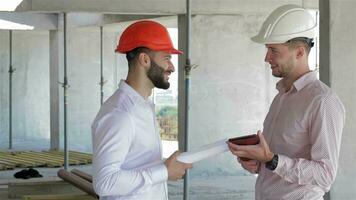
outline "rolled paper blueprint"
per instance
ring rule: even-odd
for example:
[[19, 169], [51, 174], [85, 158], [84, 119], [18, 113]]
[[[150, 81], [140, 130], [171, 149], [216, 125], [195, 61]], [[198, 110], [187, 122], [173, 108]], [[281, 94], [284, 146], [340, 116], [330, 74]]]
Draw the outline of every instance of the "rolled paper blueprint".
[[186, 163], [193, 163], [207, 158], [213, 156], [223, 153], [229, 150], [228, 146], [226, 142], [229, 139], [224, 139], [210, 144], [204, 145], [194, 150], [188, 152], [184, 152], [180, 154], [177, 158], [178, 161]]

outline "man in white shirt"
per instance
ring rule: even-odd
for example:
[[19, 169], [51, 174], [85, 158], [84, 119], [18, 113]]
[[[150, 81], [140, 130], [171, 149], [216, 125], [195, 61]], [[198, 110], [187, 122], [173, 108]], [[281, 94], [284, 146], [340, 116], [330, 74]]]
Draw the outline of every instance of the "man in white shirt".
[[118, 90], [103, 104], [92, 125], [93, 153], [93, 186], [100, 199], [111, 200], [168, 200], [167, 185], [167, 180], [179, 180], [184, 174], [186, 169], [192, 168], [192, 164], [187, 164], [177, 161], [178, 151], [171, 155], [166, 161], [162, 161], [161, 143], [159, 133], [159, 126], [155, 118], [154, 104], [148, 99], [154, 87], [168, 89], [170, 85], [168, 81], [170, 73], [174, 72], [174, 67], [171, 61], [171, 54], [181, 54], [182, 52], [174, 48], [167, 30], [163, 25], [153, 21], [146, 20], [133, 23], [122, 33], [116, 51], [125, 54], [128, 61], [129, 71], [126, 80], [121, 80]]
[[[238, 159], [243, 168], [252, 173], [258, 173], [255, 189], [255, 199], [260, 200], [322, 200], [324, 194], [328, 192], [336, 176], [343, 127], [345, 122], [345, 112], [344, 107], [338, 96], [327, 86], [317, 79], [317, 72], [311, 72], [308, 65], [308, 54], [313, 45], [313, 39], [316, 35], [317, 26], [312, 16], [303, 8], [293, 5], [286, 5], [278, 8], [271, 13], [264, 23], [258, 35], [252, 38], [254, 42], [265, 44], [267, 50], [265, 61], [270, 64], [273, 76], [282, 78], [277, 84], [278, 93], [272, 103], [264, 122], [263, 133], [258, 132], [260, 143], [256, 145], [242, 146], [229, 143], [230, 150]], [[242, 157], [253, 159], [245, 162]]]

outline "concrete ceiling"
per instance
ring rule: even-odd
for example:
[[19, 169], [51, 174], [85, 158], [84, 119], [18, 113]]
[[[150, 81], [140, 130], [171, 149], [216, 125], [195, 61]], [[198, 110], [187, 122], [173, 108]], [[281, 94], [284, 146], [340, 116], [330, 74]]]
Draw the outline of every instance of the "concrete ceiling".
[[[15, 28], [17, 23], [20, 27], [22, 25], [32, 27], [33, 29], [42, 30], [52, 30], [57, 29], [58, 25], [58, 15], [56, 14], [47, 14], [27, 13], [6, 12], [0, 12], [0, 20], [10, 23], [13, 23]], [[11, 29], [13, 28], [8, 28], [0, 26], [0, 29]]]
[[[48, 13], [71, 12], [89, 12], [102, 13], [125, 14], [139, 14], [141, 15], [145, 14], [154, 15], [169, 15], [184, 14], [186, 10], [186, 0], [23, 0], [21, 4], [16, 9], [16, 11], [25, 12]], [[234, 14], [244, 12], [255, 12], [270, 7], [271, 9], [282, 4], [292, 3], [300, 5], [310, 8], [318, 8], [318, 0], [191, 0], [191, 4], [192, 14]]]
[[[11, 22], [32, 26], [38, 30], [51, 30], [56, 29], [61, 26], [59, 18], [61, 17], [60, 13], [68, 13], [67, 20], [69, 27], [98, 26], [141, 19], [154, 18], [165, 16], [174, 16], [186, 13], [186, 0], [23, 0], [17, 7], [15, 11], [11, 12], [2, 12], [0, 7], [0, 20], [5, 20]], [[252, 12], [264, 12], [269, 9], [271, 10], [280, 5], [291, 3], [301, 5], [307, 8], [318, 8], [318, 0], [191, 0], [191, 6], [192, 14], [215, 14], [224, 15], [245, 13]]]
[[[30, 27], [29, 30], [54, 30], [59, 29], [63, 26], [62, 22], [63, 14], [36, 13], [32, 13], [26, 12], [22, 13], [16, 12], [0, 12], [0, 29], [13, 30], [21, 30], [23, 26]], [[120, 15], [110, 14], [88, 13], [67, 13], [67, 27], [82, 27], [97, 26], [97, 27], [105, 25], [131, 21], [142, 19], [149, 19], [161, 17], [160, 15]], [[13, 26], [8, 25], [4, 26], [1, 22], [5, 22], [13, 24]]]

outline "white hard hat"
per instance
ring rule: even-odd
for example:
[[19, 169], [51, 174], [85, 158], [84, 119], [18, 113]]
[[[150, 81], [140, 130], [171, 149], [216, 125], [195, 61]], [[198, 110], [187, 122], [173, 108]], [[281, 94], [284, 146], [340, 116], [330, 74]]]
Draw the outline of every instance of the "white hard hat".
[[259, 34], [251, 38], [251, 40], [257, 43], [265, 44], [269, 44], [284, 43], [294, 38], [298, 38], [302, 37], [307, 38], [312, 38], [316, 37], [317, 33], [317, 24], [312, 15], [308, 11], [301, 7], [296, 5], [284, 5], [274, 10], [267, 18], [264, 22], [261, 28]]

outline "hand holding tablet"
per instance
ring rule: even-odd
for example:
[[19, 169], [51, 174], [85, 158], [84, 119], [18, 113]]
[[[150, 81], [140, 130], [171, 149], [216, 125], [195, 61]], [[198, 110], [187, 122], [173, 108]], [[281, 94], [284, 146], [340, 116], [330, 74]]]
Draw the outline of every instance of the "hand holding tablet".
[[259, 144], [260, 141], [258, 135], [256, 134], [252, 134], [250, 135], [242, 136], [240, 137], [230, 138], [228, 141], [237, 145], [254, 145]]
[[[260, 142], [259, 138], [257, 134], [254, 134], [250, 135], [242, 136], [240, 137], [230, 138], [228, 141], [234, 144], [239, 145], [255, 145], [260, 143]], [[247, 161], [251, 159], [247, 158], [245, 158], [241, 157], [240, 159], [243, 161]]]

